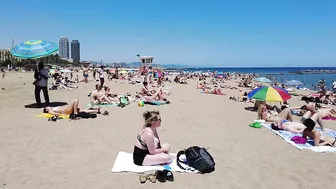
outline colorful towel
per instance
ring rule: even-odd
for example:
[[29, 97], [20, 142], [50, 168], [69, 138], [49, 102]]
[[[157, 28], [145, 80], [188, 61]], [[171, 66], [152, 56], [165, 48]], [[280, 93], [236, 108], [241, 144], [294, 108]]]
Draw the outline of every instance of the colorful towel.
[[323, 120], [336, 120], [336, 118], [330, 117], [332, 116], [326, 116], [328, 117], [323, 117]]
[[151, 105], [155, 105], [158, 106], [167, 104], [167, 102], [163, 101], [146, 101], [143, 103]]
[[[113, 107], [118, 106], [118, 103], [110, 104], [106, 103], [106, 104], [95, 105], [93, 106], [107, 107]], [[93, 107], [91, 103], [89, 103], [84, 106], [88, 107]]]
[[[43, 113], [41, 114], [35, 116], [37, 117], [50, 118], [54, 116], [56, 116], [48, 113]], [[68, 119], [69, 117], [69, 115], [60, 115], [57, 117], [64, 119]]]
[[[287, 142], [299, 149], [301, 150], [303, 149], [307, 149], [311, 150], [315, 152], [336, 152], [336, 148], [335, 147], [327, 146], [314, 146], [314, 144], [313, 140], [309, 139], [308, 138], [307, 143], [303, 144], [297, 144], [293, 141], [291, 139], [296, 136], [302, 136], [299, 134], [295, 134], [287, 131], [281, 130], [278, 131], [271, 129], [271, 125], [266, 123], [262, 123], [263, 126], [268, 129], [272, 131], [282, 138]], [[329, 129], [325, 129], [324, 135], [328, 135], [331, 136], [336, 137], [336, 131], [331, 130]]]
[[[176, 162], [176, 159], [171, 162], [171, 163], [167, 165], [149, 166], [139, 166], [134, 164], [133, 161], [133, 153], [119, 152], [116, 158], [115, 162], [111, 171], [114, 173], [127, 172], [141, 173], [149, 171], [160, 170], [168, 169], [175, 172], [195, 173], [199, 172], [198, 171], [184, 170], [179, 167]], [[189, 167], [188, 167], [188, 169], [193, 169]]]

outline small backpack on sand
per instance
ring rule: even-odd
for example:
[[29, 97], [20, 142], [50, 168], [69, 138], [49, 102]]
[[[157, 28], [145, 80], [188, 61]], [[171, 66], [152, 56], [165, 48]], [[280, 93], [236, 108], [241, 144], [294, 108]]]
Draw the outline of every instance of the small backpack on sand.
[[185, 150], [178, 152], [177, 157], [177, 164], [181, 169], [186, 170], [181, 164], [181, 163], [185, 163], [180, 160], [180, 156], [184, 154], [185, 154], [188, 166], [189, 166], [197, 170], [201, 173], [210, 173], [214, 171], [215, 169], [215, 163], [213, 157], [209, 154], [205, 148], [200, 147], [196, 146], [192, 146]]

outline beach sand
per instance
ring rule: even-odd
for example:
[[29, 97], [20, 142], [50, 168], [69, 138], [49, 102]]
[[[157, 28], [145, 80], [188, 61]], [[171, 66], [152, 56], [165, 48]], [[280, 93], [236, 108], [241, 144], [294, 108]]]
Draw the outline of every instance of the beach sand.
[[[155, 188], [159, 186], [163, 188], [252, 188], [335, 188], [336, 180], [336, 167], [335, 163], [336, 153], [321, 154], [310, 151], [301, 151], [292, 146], [265, 128], [255, 129], [248, 126], [257, 116], [255, 112], [249, 112], [243, 108], [254, 104], [236, 102], [229, 100], [229, 96], [237, 96], [243, 93], [236, 90], [224, 89], [226, 96], [219, 96], [203, 94], [196, 88], [196, 82], [190, 81], [188, 85], [169, 84], [172, 93], [168, 98], [172, 101], [171, 105], [138, 107], [135, 103], [123, 108], [113, 107], [107, 108], [111, 116], [100, 116], [96, 119], [72, 121], [62, 120], [55, 122], [49, 122], [45, 119], [35, 117], [43, 110], [23, 107], [34, 103], [33, 88], [33, 73], [29, 73], [8, 73], [5, 79], [0, 79], [0, 92], [0, 188], [9, 189], [53, 189], [86, 188], [90, 189], [115, 188]], [[175, 179], [173, 183], [140, 184], [136, 173], [110, 173], [118, 151], [132, 152], [137, 133], [143, 124], [142, 113], [146, 110], [156, 109], [160, 111], [162, 119], [162, 126], [158, 131], [163, 141], [171, 145], [171, 151], [175, 152], [193, 145], [208, 147], [216, 162], [216, 169], [213, 173], [204, 175], [174, 173]], [[82, 107], [89, 102], [88, 93], [92, 91], [96, 82], [90, 82], [89, 84], [79, 83], [79, 89], [70, 90], [49, 91], [51, 101], [70, 102], [75, 98], [79, 99]], [[108, 84], [114, 92], [129, 92], [133, 94], [140, 89], [140, 85], [121, 84], [108, 80]], [[301, 97], [294, 97], [288, 102], [294, 106], [303, 105], [303, 101], [297, 100]], [[336, 122], [326, 120], [325, 124], [327, 128], [336, 129]]]

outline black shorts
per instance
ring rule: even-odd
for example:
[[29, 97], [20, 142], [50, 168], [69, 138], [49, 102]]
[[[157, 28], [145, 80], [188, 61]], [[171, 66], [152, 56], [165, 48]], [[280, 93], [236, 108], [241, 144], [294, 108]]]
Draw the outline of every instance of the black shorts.
[[144, 160], [147, 155], [148, 153], [149, 155], [149, 151], [148, 150], [140, 149], [139, 147], [135, 146], [134, 145], [133, 160], [134, 164], [141, 166], [142, 166]]
[[100, 82], [103, 83], [104, 82], [104, 78], [100, 78]]

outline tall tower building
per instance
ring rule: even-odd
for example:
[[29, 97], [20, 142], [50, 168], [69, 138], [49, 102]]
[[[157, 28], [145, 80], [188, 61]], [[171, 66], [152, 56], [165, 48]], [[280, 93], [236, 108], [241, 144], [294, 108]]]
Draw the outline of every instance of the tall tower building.
[[71, 45], [71, 59], [73, 59], [73, 62], [80, 62], [80, 44], [78, 40], [72, 40]]
[[59, 54], [60, 58], [67, 59], [69, 59], [69, 42], [67, 38], [65, 37], [63, 37], [59, 39]]

